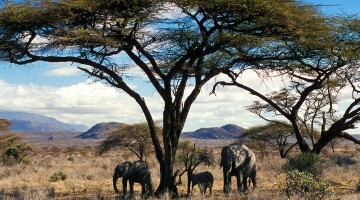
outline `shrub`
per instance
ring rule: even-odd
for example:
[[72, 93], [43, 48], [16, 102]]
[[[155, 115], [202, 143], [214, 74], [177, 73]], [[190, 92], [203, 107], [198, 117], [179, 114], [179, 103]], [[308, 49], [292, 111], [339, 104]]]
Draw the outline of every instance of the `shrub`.
[[60, 171], [58, 172], [57, 172], [50, 176], [50, 177], [49, 181], [52, 182], [56, 182], [60, 180], [65, 181], [67, 177], [68, 176], [64, 173]]
[[360, 192], [360, 179], [359, 179], [356, 185], [356, 191], [359, 192]]
[[355, 165], [356, 164], [356, 160], [354, 159], [350, 156], [337, 156], [335, 162], [338, 166], [345, 167], [352, 165]]
[[25, 142], [22, 142], [23, 137], [19, 135], [11, 133], [7, 133], [9, 134], [4, 134], [0, 135], [0, 155], [1, 159], [0, 162], [2, 162], [6, 165], [10, 165], [18, 163], [18, 164], [23, 163], [27, 164], [28, 163], [29, 163], [28, 159], [29, 155], [33, 154], [34, 149], [33, 146]]
[[287, 177], [286, 184], [287, 182], [287, 194], [290, 200], [290, 198], [291, 194], [295, 193], [296, 194], [302, 199], [320, 200], [325, 198], [328, 195], [332, 195], [334, 192], [329, 183], [325, 182], [317, 181], [314, 177], [313, 175], [308, 172], [302, 172], [298, 170], [293, 170], [288, 172]]
[[290, 157], [284, 167], [286, 172], [297, 170], [300, 172], [305, 172], [310, 173], [313, 177], [317, 178], [322, 174], [324, 166], [324, 160], [319, 157], [319, 155], [310, 153], [305, 153], [294, 157]]
[[74, 158], [72, 157], [67, 158], [68, 161], [74, 161]]

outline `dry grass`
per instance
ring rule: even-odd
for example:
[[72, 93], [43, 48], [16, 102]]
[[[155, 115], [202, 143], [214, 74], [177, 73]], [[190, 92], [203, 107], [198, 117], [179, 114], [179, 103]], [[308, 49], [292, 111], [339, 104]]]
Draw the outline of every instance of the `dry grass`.
[[[41, 151], [29, 159], [32, 161], [26, 165], [2, 166], [0, 169], [0, 199], [27, 199], [31, 200], [44, 199], [116, 199], [117, 197], [112, 188], [112, 180], [113, 170], [116, 164], [123, 162], [129, 155], [113, 151], [101, 156], [96, 155], [93, 149], [88, 148], [77, 151], [70, 156], [64, 149], [55, 148], [53, 149], [49, 148], [44, 151]], [[264, 159], [258, 159], [258, 188], [254, 191], [251, 190], [247, 195], [235, 192], [227, 196], [222, 193], [222, 171], [218, 165], [209, 167], [201, 166], [196, 170], [198, 172], [206, 170], [210, 171], [214, 174], [214, 179], [213, 195], [209, 196], [200, 195], [197, 187], [190, 199], [255, 199], [287, 199], [284, 191], [285, 185], [285, 175], [282, 171], [282, 165], [287, 161], [278, 156], [276, 152], [268, 154]], [[331, 182], [336, 192], [334, 197], [346, 200], [360, 199], [360, 193], [356, 193], [355, 189], [360, 177], [360, 151], [350, 147], [346, 152], [338, 150], [334, 153], [325, 151], [327, 155], [323, 155], [327, 161], [324, 173], [322, 179]], [[159, 171], [157, 162], [152, 156], [147, 160], [151, 169], [152, 177], [155, 188], [158, 184]], [[60, 171], [68, 175], [65, 181], [50, 182], [49, 179], [51, 175]], [[344, 165], [340, 166], [335, 162], [345, 156], [349, 156], [356, 162], [349, 165]], [[186, 188], [185, 183], [178, 188], [181, 194], [185, 199]], [[220, 147], [214, 147], [213, 151], [216, 158], [220, 159]], [[140, 186], [136, 184], [135, 191], [139, 200]], [[236, 188], [234, 177], [232, 189]], [[171, 199], [167, 196], [164, 196], [159, 199]], [[187, 182], [185, 177], [183, 177], [183, 183]]]

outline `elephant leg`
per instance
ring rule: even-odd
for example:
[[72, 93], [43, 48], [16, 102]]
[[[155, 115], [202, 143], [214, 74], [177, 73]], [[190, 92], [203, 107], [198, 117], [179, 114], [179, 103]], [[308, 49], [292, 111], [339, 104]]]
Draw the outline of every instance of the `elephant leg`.
[[250, 176], [251, 182], [252, 180], [253, 188], [254, 190], [257, 186], [256, 177], [256, 170], [253, 170]]
[[242, 184], [243, 176], [242, 171], [238, 171], [236, 172], [237, 184], [237, 189], [240, 193], [242, 189]]
[[242, 183], [240, 175], [238, 175], [236, 176], [237, 180], [237, 190], [240, 192], [242, 188]]
[[148, 193], [151, 194], [153, 193], [153, 187], [151, 183], [151, 182], [147, 184], [148, 189]]
[[127, 191], [127, 179], [124, 179], [123, 177], [122, 181], [123, 189], [123, 194], [126, 195]]
[[145, 183], [141, 183], [142, 191], [141, 192], [141, 196], [144, 197], [146, 196], [146, 187], [147, 187]]
[[130, 195], [133, 196], [134, 194], [134, 190], [133, 185], [134, 187], [134, 181], [133, 180], [129, 180], [130, 190]]
[[244, 191], [243, 189], [244, 193], [248, 191], [248, 180], [247, 182], [248, 178], [249, 177], [243, 177], [243, 181], [242, 181], [244, 189]]
[[204, 189], [203, 185], [199, 183], [198, 185], [199, 185], [200, 194], [203, 194], [204, 193]]

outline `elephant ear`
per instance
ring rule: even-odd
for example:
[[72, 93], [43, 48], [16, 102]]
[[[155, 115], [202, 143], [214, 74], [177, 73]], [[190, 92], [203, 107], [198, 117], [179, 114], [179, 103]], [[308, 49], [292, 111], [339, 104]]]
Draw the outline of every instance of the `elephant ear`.
[[245, 160], [248, 156], [248, 150], [247, 148], [243, 148], [244, 145], [229, 145], [230, 148], [234, 154], [233, 166], [234, 164], [236, 168], [237, 167], [241, 165], [245, 162]]

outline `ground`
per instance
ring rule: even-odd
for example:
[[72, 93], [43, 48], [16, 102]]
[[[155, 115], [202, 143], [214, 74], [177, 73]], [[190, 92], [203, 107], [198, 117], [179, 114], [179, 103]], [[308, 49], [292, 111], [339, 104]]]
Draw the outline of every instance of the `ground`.
[[[91, 146], [81, 145], [68, 147], [64, 146], [56, 147], [38, 147], [36, 153], [29, 157], [29, 163], [0, 167], [0, 199], [76, 199], [116, 199], [120, 196], [114, 193], [112, 185], [112, 179], [113, 171], [116, 165], [126, 160], [136, 160], [130, 153], [120, 149], [109, 152], [101, 156], [97, 154], [94, 146], [96, 142], [92, 141]], [[286, 162], [286, 159], [281, 159], [276, 151], [268, 152], [264, 158], [260, 158], [260, 153], [256, 152], [257, 156], [258, 176], [258, 187], [253, 191], [251, 187], [249, 193], [245, 194], [234, 192], [226, 197], [222, 191], [223, 184], [222, 171], [219, 167], [220, 151], [222, 146], [230, 141], [195, 141], [200, 146], [206, 146], [213, 149], [216, 160], [216, 165], [208, 167], [203, 165], [196, 169], [196, 172], [209, 171], [213, 173], [214, 179], [213, 195], [205, 197], [207, 199], [288, 199], [283, 189], [286, 187], [285, 180], [285, 175], [282, 169], [282, 165]], [[347, 144], [340, 147], [333, 153], [331, 149], [325, 149], [322, 155], [326, 160], [325, 172], [322, 176], [322, 180], [330, 182], [336, 192], [332, 198], [336, 199], [353, 200], [360, 199], [360, 193], [356, 191], [356, 186], [360, 181], [360, 148], [352, 144]], [[154, 157], [150, 156], [147, 161], [151, 169], [152, 182], [156, 189], [159, 181], [159, 176], [158, 165]], [[53, 182], [49, 180], [53, 174], [60, 172], [66, 175], [66, 179]], [[178, 186], [181, 197], [185, 197], [186, 193], [186, 176], [182, 177], [183, 185]], [[190, 199], [203, 199], [205, 196], [199, 195], [199, 189], [196, 187]], [[135, 185], [136, 194], [139, 200], [140, 185]], [[235, 177], [232, 180], [233, 185], [232, 187], [235, 191]], [[121, 188], [121, 181], [118, 181], [118, 188]], [[169, 199], [169, 197], [165, 196], [161, 199]], [[299, 153], [294, 151], [292, 154]]]

